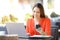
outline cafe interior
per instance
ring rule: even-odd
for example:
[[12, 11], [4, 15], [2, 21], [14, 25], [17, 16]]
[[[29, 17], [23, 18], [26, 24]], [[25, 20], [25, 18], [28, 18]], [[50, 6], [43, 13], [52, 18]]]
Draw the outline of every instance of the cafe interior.
[[[19, 39], [19, 37], [18, 37], [19, 35], [18, 34], [21, 33], [20, 35], [22, 35], [23, 34], [24, 36], [25, 32], [21, 31], [25, 29], [22, 26], [26, 27], [25, 25], [26, 25], [26, 21], [27, 21], [27, 19], [32, 17], [32, 8], [34, 4], [36, 4], [36, 3], [41, 3], [43, 6], [44, 7], [45, 13], [46, 14], [46, 17], [50, 18], [51, 21], [51, 37], [48, 36], [38, 36], [39, 39], [41, 37], [42, 40], [43, 38], [50, 38], [50, 40], [60, 40], [60, 5], [59, 4], [60, 4], [60, 0], [0, 0], [0, 40], [29, 40], [30, 38], [27, 38], [27, 37], [25, 39], [21, 37], [22, 39]], [[11, 35], [10, 32], [14, 32]], [[8, 30], [10, 31], [8, 35]], [[37, 37], [33, 37], [37, 39]], [[15, 29], [14, 27], [16, 27]], [[33, 40], [33, 39], [30, 39]], [[23, 25], [23, 24], [25, 24]], [[6, 28], [6, 27], [8, 27]], [[9, 28], [7, 29], [7, 28]], [[20, 30], [20, 32], [19, 31]], [[36, 40], [34, 39], [34, 40]], [[47, 24], [48, 25], [48, 24]], [[16, 26], [17, 26], [17, 27]], [[21, 27], [20, 27], [21, 26]], [[19, 28], [20, 28], [20, 29]], [[18, 30], [19, 29], [19, 30]], [[19, 32], [19, 33], [18, 32]], [[17, 34], [16, 34], [17, 33]], [[32, 38], [32, 37], [31, 37]], [[48, 39], [47, 40], [48, 40]]]

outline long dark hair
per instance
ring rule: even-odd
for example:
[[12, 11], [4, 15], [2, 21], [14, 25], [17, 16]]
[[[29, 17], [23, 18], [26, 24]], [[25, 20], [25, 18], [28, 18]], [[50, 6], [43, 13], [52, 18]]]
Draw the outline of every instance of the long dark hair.
[[[40, 18], [45, 18], [44, 8], [43, 8], [42, 4], [38, 3], [34, 5], [32, 9], [32, 10], [36, 7], [38, 7], [40, 10]], [[33, 17], [34, 17], [34, 16], [33, 15]]]

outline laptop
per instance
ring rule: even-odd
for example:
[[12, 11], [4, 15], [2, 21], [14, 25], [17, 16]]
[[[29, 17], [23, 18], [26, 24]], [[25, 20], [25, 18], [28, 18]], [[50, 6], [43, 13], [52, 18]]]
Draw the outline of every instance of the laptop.
[[6, 23], [6, 26], [8, 34], [18, 34], [19, 37], [30, 37], [28, 36], [27, 35], [25, 28], [24, 23]]

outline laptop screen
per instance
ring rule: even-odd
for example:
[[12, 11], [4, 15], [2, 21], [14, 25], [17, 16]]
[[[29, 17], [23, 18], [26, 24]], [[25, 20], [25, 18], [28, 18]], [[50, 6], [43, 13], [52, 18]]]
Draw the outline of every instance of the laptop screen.
[[18, 34], [19, 37], [26, 37], [27, 35], [25, 28], [24, 23], [7, 23], [6, 26], [8, 34]]

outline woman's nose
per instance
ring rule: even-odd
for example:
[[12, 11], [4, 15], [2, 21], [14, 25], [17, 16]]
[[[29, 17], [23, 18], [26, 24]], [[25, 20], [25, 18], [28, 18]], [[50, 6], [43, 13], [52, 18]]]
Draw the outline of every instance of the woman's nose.
[[38, 14], [36, 12], [33, 14]]

